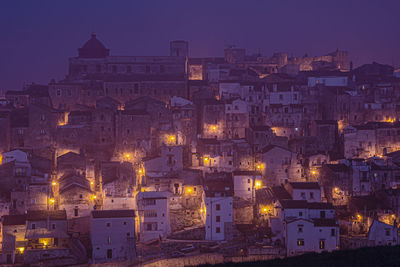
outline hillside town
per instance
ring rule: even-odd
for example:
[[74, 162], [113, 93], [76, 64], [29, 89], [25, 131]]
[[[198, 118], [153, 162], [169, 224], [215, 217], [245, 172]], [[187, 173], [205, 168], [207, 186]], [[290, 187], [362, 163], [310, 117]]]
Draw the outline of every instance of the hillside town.
[[170, 41], [169, 56], [116, 56], [106, 45], [107, 36], [97, 36], [94, 32], [69, 59], [65, 78], [44, 84], [30, 83], [21, 88], [0, 88], [0, 264], [50, 266], [63, 266], [79, 264], [118, 263], [127, 265], [174, 258], [177, 262], [207, 254], [232, 259], [250, 260], [280, 258], [312, 252], [321, 252], [364, 247], [400, 245], [398, 222], [400, 214], [400, 69], [374, 62], [356, 67], [350, 60], [348, 52], [337, 49], [318, 56], [295, 56], [280, 52], [270, 55], [248, 54], [244, 48], [229, 46], [220, 49], [222, 57], [189, 57], [189, 42], [181, 40]]

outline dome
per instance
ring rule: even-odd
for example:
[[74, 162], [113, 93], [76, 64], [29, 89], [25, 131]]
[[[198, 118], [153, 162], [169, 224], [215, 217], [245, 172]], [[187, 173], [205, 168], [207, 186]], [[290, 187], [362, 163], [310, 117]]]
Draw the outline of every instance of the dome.
[[96, 38], [96, 34], [92, 33], [91, 38], [91, 39], [86, 42], [82, 47], [78, 49], [78, 53], [80, 58], [104, 58], [108, 56], [109, 56], [109, 49], [108, 49]]

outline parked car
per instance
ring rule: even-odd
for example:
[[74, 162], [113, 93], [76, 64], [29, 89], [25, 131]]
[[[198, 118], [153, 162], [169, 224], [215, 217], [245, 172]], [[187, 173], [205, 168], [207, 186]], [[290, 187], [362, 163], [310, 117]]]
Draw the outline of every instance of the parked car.
[[204, 253], [208, 253], [215, 252], [219, 251], [220, 247], [217, 243], [216, 245], [201, 245], [200, 248], [200, 252]]
[[190, 244], [185, 247], [181, 249], [180, 248], [180, 252], [187, 253], [191, 252], [196, 250], [196, 249], [193, 244]]
[[174, 251], [173, 253], [172, 251], [171, 257], [175, 258], [184, 257], [185, 255], [185, 254], [179, 251]]

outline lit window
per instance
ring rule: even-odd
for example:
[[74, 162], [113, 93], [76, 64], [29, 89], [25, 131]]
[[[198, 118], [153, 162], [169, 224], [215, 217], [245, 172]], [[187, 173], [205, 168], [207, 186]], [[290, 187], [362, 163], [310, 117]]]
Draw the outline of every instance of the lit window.
[[319, 248], [321, 249], [325, 249], [325, 240], [321, 239], [319, 242]]

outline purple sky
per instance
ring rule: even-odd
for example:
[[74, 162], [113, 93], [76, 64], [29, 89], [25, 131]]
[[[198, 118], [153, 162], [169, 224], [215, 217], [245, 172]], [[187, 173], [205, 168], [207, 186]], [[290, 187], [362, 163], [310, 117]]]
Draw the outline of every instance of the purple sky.
[[175, 39], [189, 40], [190, 55], [195, 57], [208, 56], [223, 56], [223, 46], [231, 44], [246, 48], [249, 54], [261, 51], [265, 56], [280, 51], [295, 55], [321, 55], [333, 51], [337, 48], [349, 51], [355, 66], [373, 61], [400, 66], [400, 1], [396, 0], [371, 1], [367, 0], [337, 0], [333, 1], [317, 0], [248, 0], [244, 1], [226, 0], [177, 1], [173, 0], [145, 1], [123, 0], [113, 1], [105, 0], [31, 1], [0, 1], [0, 89], [20, 89], [26, 82], [48, 83], [51, 78], [62, 79], [67, 72], [67, 58], [77, 55], [77, 48], [90, 38], [90, 32], [95, 31], [99, 39], [110, 49], [112, 55], [168, 55], [169, 41]]

